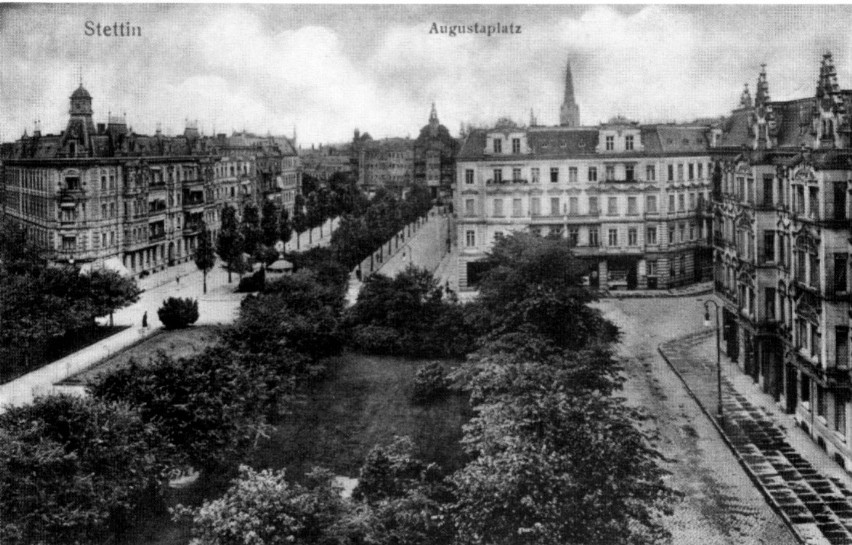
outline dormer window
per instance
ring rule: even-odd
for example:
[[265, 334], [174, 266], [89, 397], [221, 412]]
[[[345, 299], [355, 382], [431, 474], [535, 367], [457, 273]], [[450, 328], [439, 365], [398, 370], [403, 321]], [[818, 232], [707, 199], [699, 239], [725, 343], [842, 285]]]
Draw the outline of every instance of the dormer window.
[[493, 149], [494, 153], [502, 153], [502, 140], [494, 138], [493, 143]]
[[610, 151], [614, 150], [614, 136], [606, 136], [605, 139], [605, 147], [606, 151]]
[[631, 135], [629, 135], [625, 137], [625, 150], [630, 151], [634, 150], [634, 137]]
[[515, 154], [520, 154], [521, 152], [521, 142], [519, 138], [513, 138], [512, 141], [512, 153]]

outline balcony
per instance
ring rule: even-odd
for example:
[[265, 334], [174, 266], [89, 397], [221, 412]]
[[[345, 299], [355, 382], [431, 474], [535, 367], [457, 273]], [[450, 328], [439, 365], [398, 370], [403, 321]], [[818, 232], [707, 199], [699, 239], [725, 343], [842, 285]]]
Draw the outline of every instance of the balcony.
[[166, 236], [166, 232], [159, 232], [157, 233], [153, 233], [149, 234], [148, 241], [151, 242], [156, 242], [160, 241], [165, 240]]
[[201, 230], [201, 223], [191, 223], [189, 224], [185, 224], [182, 231], [184, 236], [198, 234]]
[[205, 203], [203, 196], [202, 198], [188, 199], [183, 199], [182, 206], [184, 209], [191, 208], [204, 207]]
[[486, 185], [494, 185], [498, 186], [513, 185], [526, 185], [530, 183], [527, 179], [504, 179], [495, 182], [493, 179], [486, 180]]

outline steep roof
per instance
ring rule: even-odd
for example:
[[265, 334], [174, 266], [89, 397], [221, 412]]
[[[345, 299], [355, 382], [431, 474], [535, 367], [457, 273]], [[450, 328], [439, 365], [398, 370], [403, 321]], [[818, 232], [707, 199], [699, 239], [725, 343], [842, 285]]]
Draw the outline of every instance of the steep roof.
[[[567, 128], [563, 127], [552, 127], [544, 128], [535, 127], [512, 130], [526, 132], [531, 157], [542, 158], [585, 157], [596, 155], [599, 142], [601, 129], [597, 127]], [[707, 134], [708, 127], [693, 125], [646, 125], [639, 127], [644, 149], [644, 155], [675, 153], [707, 153], [709, 144]], [[487, 129], [473, 129], [464, 141], [458, 156], [459, 160], [492, 157], [485, 154], [487, 134], [495, 131]], [[643, 155], [642, 151], [634, 154]]]

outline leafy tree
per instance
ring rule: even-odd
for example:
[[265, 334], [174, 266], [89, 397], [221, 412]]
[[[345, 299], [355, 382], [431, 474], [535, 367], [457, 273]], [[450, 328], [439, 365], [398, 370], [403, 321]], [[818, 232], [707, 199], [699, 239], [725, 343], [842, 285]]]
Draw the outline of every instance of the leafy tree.
[[291, 225], [297, 236], [297, 250], [299, 247], [299, 235], [309, 228], [308, 219], [306, 215], [306, 202], [302, 194], [296, 194], [294, 201], [293, 215], [292, 218]]
[[502, 544], [624, 543], [639, 544], [659, 543], [668, 539], [668, 532], [660, 522], [659, 516], [670, 512], [670, 503], [675, 495], [663, 480], [665, 473], [657, 464], [659, 456], [648, 444], [647, 438], [632, 425], [638, 414], [624, 405], [623, 401], [598, 394], [575, 395], [562, 391], [562, 383], [551, 384], [539, 379], [536, 391], [490, 398], [488, 404], [479, 406], [478, 414], [466, 429], [464, 443], [475, 459], [453, 477], [457, 498], [453, 511], [461, 543]]
[[453, 526], [446, 518], [444, 506], [452, 500], [451, 490], [443, 483], [443, 475], [438, 465], [425, 463], [414, 456], [414, 443], [407, 437], [396, 437], [389, 446], [376, 446], [369, 453], [360, 471], [359, 482], [352, 496], [369, 505], [368, 530], [367, 542], [386, 545], [438, 545], [453, 543]]
[[102, 269], [89, 272], [89, 289], [95, 315], [100, 316], [109, 314], [110, 320], [110, 326], [113, 326], [113, 311], [138, 301], [141, 291], [134, 278], [125, 278], [115, 271]]
[[487, 333], [490, 338], [521, 330], [543, 335], [561, 347], [579, 349], [591, 343], [614, 341], [618, 336], [617, 328], [602, 317], [600, 311], [589, 306], [595, 299], [594, 295], [580, 284], [579, 279], [582, 268], [563, 241], [538, 237], [525, 233], [516, 233], [498, 241], [487, 259], [490, 269], [480, 284], [480, 296], [476, 304], [482, 306], [476, 331]]
[[372, 275], [365, 280], [356, 303], [347, 313], [347, 325], [352, 329], [355, 346], [363, 350], [375, 353], [395, 353], [388, 350], [398, 350], [407, 355], [418, 357], [462, 357], [473, 348], [473, 338], [465, 326], [466, 317], [458, 303], [443, 300], [443, 291], [429, 271], [410, 266], [392, 279], [379, 274]]
[[37, 399], [31, 404], [20, 407], [10, 407], [0, 418], [0, 538], [4, 544], [92, 543], [125, 529], [129, 516], [152, 490], [156, 491], [164, 483], [172, 463], [172, 447], [124, 403], [108, 403], [80, 396], [57, 395]]
[[279, 222], [279, 218], [282, 208], [275, 201], [266, 199], [264, 202], [261, 211], [261, 218], [260, 222], [261, 236], [260, 241], [265, 245], [271, 247], [279, 240], [280, 235]]
[[263, 234], [261, 227], [261, 219], [257, 207], [252, 204], [247, 204], [243, 210], [242, 219], [240, 226], [240, 232], [243, 243], [243, 252], [248, 254], [253, 255], [260, 244]]
[[286, 206], [282, 206], [280, 212], [278, 219], [278, 237], [286, 244], [289, 242], [293, 232], [293, 227], [289, 212]]
[[180, 329], [185, 328], [197, 321], [199, 317], [198, 305], [196, 300], [189, 298], [181, 298], [169, 297], [158, 310], [158, 317], [166, 329]]
[[201, 230], [197, 240], [197, 245], [194, 258], [196, 265], [203, 273], [203, 293], [207, 294], [207, 278], [208, 272], [215, 266], [215, 255], [210, 233], [206, 225], [203, 221], [201, 225]]
[[244, 266], [243, 262], [244, 242], [237, 223], [236, 212], [230, 205], [226, 205], [222, 210], [221, 221], [221, 227], [217, 242], [217, 252], [222, 260], [226, 263], [226, 267], [228, 271], [228, 282], [230, 283], [232, 279], [232, 272], [242, 272]]
[[191, 519], [193, 534], [197, 542], [224, 545], [243, 545], [247, 543], [261, 545], [288, 545], [294, 543], [309, 545], [330, 545], [347, 543], [357, 525], [347, 523], [354, 508], [343, 500], [333, 482], [333, 474], [324, 470], [313, 470], [306, 485], [288, 483], [282, 471], [263, 470], [257, 471], [242, 465], [239, 476], [223, 497], [206, 503], [197, 509], [179, 508], [178, 517]]
[[278, 393], [280, 385], [273, 369], [268, 364], [219, 346], [189, 358], [175, 359], [161, 353], [143, 366], [132, 363], [99, 377], [89, 388], [94, 398], [109, 401], [122, 400], [136, 408], [145, 422], [152, 424], [167, 441], [174, 446], [183, 464], [207, 472], [223, 471], [239, 460], [257, 439], [264, 427], [264, 416]]

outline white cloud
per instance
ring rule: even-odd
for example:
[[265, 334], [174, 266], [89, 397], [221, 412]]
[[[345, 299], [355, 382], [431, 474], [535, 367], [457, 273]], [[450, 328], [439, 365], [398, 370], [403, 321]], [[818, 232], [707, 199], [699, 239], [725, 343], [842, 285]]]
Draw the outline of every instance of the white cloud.
[[[240, 129], [288, 134], [296, 124], [303, 143], [349, 139], [355, 126], [376, 136], [415, 134], [426, 122], [431, 101], [437, 102], [440, 118], [454, 133], [462, 120], [486, 124], [505, 114], [525, 122], [531, 106], [542, 123], [557, 123], [562, 94], [565, 62], [570, 58], [583, 122], [595, 123], [620, 113], [640, 120], [680, 119], [723, 114], [735, 106], [744, 81], [754, 84], [761, 62], [767, 62], [772, 98], [787, 99], [812, 94], [822, 51], [833, 49], [842, 87], [852, 87], [852, 50], [846, 33], [852, 13], [847, 7], [759, 6], [703, 7], [659, 6], [631, 9], [592, 6], [580, 12], [555, 6], [490, 8], [487, 18], [479, 8], [395, 10], [373, 11], [350, 22], [327, 14], [342, 7], [320, 6], [314, 8], [183, 5], [34, 5], [0, 9], [0, 79], [0, 130], [4, 139], [15, 138], [38, 117], [46, 130], [61, 131], [67, 118], [67, 97], [76, 85], [77, 65], [81, 66], [99, 121], [109, 112], [125, 112], [136, 131], [152, 132], [157, 122], [173, 132], [182, 130], [185, 118], [198, 119], [205, 131]], [[430, 35], [431, 24], [465, 25], [503, 21], [522, 25], [521, 35]], [[105, 22], [130, 20], [143, 27], [143, 39], [97, 39], [83, 36], [83, 23], [88, 19]]]

